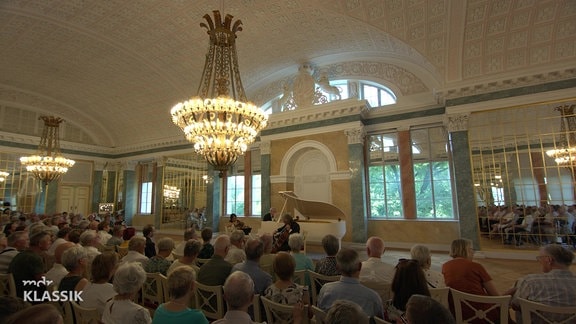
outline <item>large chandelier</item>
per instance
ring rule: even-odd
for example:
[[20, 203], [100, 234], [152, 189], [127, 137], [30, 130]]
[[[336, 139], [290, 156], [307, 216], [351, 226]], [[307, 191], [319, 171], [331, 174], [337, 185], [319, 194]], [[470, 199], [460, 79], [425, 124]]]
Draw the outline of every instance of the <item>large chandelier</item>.
[[561, 126], [560, 131], [561, 135], [560, 139], [556, 144], [556, 149], [546, 151], [546, 154], [550, 157], [552, 157], [559, 166], [570, 167], [576, 166], [576, 117], [574, 113], [575, 104], [569, 105], [559, 106], [554, 109], [561, 112]]
[[209, 48], [197, 96], [176, 105], [171, 109], [172, 121], [183, 130], [188, 141], [193, 142], [195, 151], [206, 158], [207, 162], [220, 172], [220, 176], [237, 160], [238, 156], [243, 155], [249, 145], [253, 143], [259, 131], [267, 125], [267, 116], [262, 109], [251, 103], [247, 102], [239, 71], [237, 53], [235, 45], [236, 33], [242, 30], [240, 19], [232, 22], [233, 16], [228, 14], [221, 20], [220, 11], [213, 11], [214, 21], [208, 13], [203, 16], [206, 22], [199, 25], [206, 28], [209, 35]]
[[63, 157], [60, 152], [59, 137], [59, 124], [64, 120], [58, 117], [48, 116], [39, 117], [44, 121], [44, 127], [38, 150], [36, 155], [29, 156], [20, 158], [21, 164], [25, 166], [27, 171], [32, 173], [45, 185], [54, 180], [58, 179], [74, 165], [75, 161]]

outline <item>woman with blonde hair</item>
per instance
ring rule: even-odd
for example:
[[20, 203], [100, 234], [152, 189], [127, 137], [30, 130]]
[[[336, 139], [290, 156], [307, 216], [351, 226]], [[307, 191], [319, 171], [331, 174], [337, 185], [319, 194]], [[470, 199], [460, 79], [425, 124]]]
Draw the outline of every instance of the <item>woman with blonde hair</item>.
[[118, 263], [118, 255], [113, 252], [104, 252], [94, 258], [91, 268], [92, 282], [84, 290], [82, 294], [82, 299], [81, 306], [88, 308], [95, 308], [102, 314], [106, 303], [117, 294], [116, 293], [112, 284], [108, 282], [113, 276], [116, 270]]

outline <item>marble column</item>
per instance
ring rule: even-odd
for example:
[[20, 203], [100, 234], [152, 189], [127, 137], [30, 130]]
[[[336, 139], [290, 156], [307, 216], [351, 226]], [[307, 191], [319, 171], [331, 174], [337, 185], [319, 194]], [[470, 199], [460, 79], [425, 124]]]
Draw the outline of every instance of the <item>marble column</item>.
[[153, 215], [154, 219], [153, 223], [156, 229], [160, 228], [160, 227], [163, 222], [162, 218], [164, 213], [163, 181], [164, 163], [164, 158], [157, 159], [155, 164], [156, 168], [154, 173], [155, 177], [154, 182], [156, 189], [154, 192], [155, 196], [153, 202]]
[[123, 165], [123, 185], [122, 192], [123, 190], [124, 204], [124, 210], [125, 222], [130, 225], [133, 217], [137, 212], [138, 194], [138, 182], [135, 169], [137, 162], [133, 162], [132, 161]]
[[101, 170], [95, 170], [94, 172], [93, 170], [92, 191], [92, 198], [91, 211], [99, 211], [98, 207], [100, 202], [102, 202], [101, 199], [101, 195], [103, 183], [103, 171]]
[[468, 114], [455, 114], [453, 115], [448, 115], [446, 122], [449, 135], [450, 148], [452, 156], [452, 162], [454, 181], [453, 193], [456, 198], [460, 229], [460, 237], [472, 240], [475, 250], [480, 248], [479, 240], [478, 219], [476, 212], [476, 205], [472, 174], [470, 150], [468, 136]]
[[403, 130], [398, 130], [398, 145], [399, 157], [402, 197], [402, 203], [404, 218], [407, 219], [417, 219], [416, 199], [414, 177], [414, 172], [412, 154], [412, 143], [409, 129], [405, 129]]
[[245, 187], [244, 194], [244, 216], [248, 216], [253, 215], [252, 208], [252, 169], [251, 156], [251, 152], [248, 150], [244, 155], [244, 189]]
[[215, 232], [219, 230], [219, 222], [221, 211], [221, 183], [223, 178], [220, 178], [217, 172], [212, 165], [208, 164], [208, 171], [207, 169], [208, 178], [212, 180], [208, 182], [207, 187], [207, 194], [206, 209], [204, 215], [206, 218], [206, 226], [212, 227], [213, 231]]
[[271, 158], [270, 151], [271, 145], [270, 141], [265, 141], [260, 144], [261, 171], [261, 204], [262, 210], [260, 211], [262, 215], [266, 214], [272, 206], [271, 205], [271, 184], [270, 180], [271, 172]]
[[363, 127], [344, 130], [348, 140], [348, 154], [350, 173], [350, 191], [351, 213], [350, 217], [352, 232], [352, 242], [364, 243], [367, 239], [367, 210], [365, 174], [365, 165], [364, 142], [365, 133]]
[[55, 181], [50, 182], [47, 186], [43, 186], [42, 192], [37, 193], [39, 196], [37, 201], [36, 212], [38, 213], [42, 213], [51, 215], [57, 212], [56, 208], [57, 206], [58, 192], [60, 181], [61, 180]]

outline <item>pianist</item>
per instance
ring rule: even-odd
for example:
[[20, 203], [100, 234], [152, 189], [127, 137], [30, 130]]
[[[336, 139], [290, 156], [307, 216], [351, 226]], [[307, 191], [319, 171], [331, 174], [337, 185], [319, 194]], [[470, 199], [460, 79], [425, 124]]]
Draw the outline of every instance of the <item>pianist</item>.
[[286, 214], [282, 216], [282, 220], [284, 225], [276, 230], [273, 237], [274, 238], [273, 251], [274, 253], [280, 251], [290, 251], [290, 248], [288, 244], [288, 239], [291, 233], [300, 233], [300, 227], [298, 223], [294, 220], [290, 214]]

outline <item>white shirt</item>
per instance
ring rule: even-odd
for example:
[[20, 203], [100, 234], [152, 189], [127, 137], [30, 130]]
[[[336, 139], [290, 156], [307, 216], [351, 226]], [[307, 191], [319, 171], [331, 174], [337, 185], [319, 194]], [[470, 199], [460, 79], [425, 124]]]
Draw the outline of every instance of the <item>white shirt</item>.
[[60, 245], [67, 242], [65, 239], [61, 238], [57, 238], [51, 245], [49, 249], [45, 252], [51, 256], [54, 256], [56, 248]]
[[143, 267], [144, 267], [149, 260], [146, 256], [136, 251], [128, 251], [128, 252], [121, 260], [119, 264], [119, 266], [125, 263], [130, 262], [137, 262], [141, 263]]
[[102, 317], [102, 322], [106, 324], [150, 324], [152, 321], [149, 311], [145, 308], [129, 300], [115, 300], [113, 299], [105, 305]]
[[101, 254], [101, 253], [96, 247], [90, 246], [84, 246], [84, 248], [86, 251], [90, 260], [90, 264], [93, 261], [96, 256]]
[[112, 237], [112, 235], [104, 231], [98, 231], [98, 233], [97, 233], [100, 238], [100, 242], [102, 245], [106, 245], [107, 241]]
[[46, 278], [52, 281], [55, 288], [59, 286], [61, 279], [68, 274], [68, 270], [61, 264], [57, 263], [54, 263], [51, 269], [45, 274]]
[[362, 262], [362, 266], [360, 274], [360, 281], [377, 281], [392, 282], [395, 272], [395, 267], [392, 265], [383, 262], [380, 258], [371, 257], [367, 260]]
[[113, 285], [109, 283], [97, 284], [99, 283], [91, 283], [84, 288], [81, 296], [84, 301], [80, 303], [82, 307], [91, 308], [96, 308], [101, 315], [107, 302], [117, 294], [115, 290], [113, 289]]

